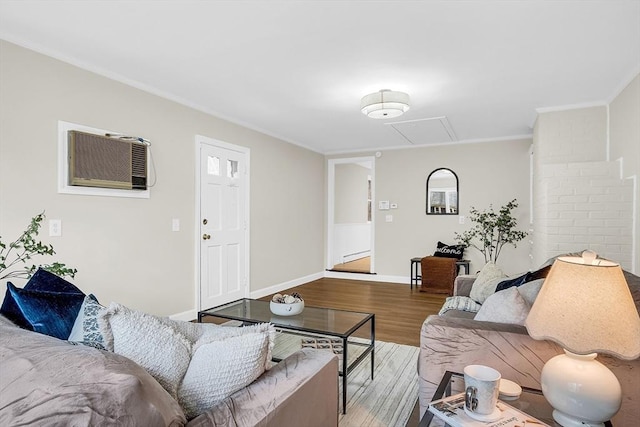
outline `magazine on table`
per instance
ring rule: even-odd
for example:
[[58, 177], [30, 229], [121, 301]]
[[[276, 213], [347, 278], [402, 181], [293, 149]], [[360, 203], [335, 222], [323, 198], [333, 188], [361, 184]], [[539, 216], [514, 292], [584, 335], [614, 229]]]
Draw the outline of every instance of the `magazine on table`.
[[451, 426], [456, 427], [532, 427], [545, 426], [549, 427], [549, 425], [499, 400], [496, 407], [501, 413], [499, 419], [489, 422], [480, 421], [472, 418], [464, 411], [465, 397], [464, 393], [460, 393], [430, 403], [428, 410]]

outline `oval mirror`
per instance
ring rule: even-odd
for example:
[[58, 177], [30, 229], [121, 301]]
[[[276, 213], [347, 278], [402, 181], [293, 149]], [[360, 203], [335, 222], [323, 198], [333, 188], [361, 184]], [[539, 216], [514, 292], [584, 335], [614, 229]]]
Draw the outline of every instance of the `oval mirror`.
[[445, 168], [439, 168], [430, 173], [427, 179], [426, 186], [426, 215], [457, 215], [459, 211], [458, 208], [458, 180], [457, 176], [452, 170]]

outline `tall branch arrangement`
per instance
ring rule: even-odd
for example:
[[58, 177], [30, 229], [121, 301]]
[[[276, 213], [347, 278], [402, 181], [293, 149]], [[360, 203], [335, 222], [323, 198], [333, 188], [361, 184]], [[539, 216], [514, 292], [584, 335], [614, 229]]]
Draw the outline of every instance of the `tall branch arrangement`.
[[471, 229], [466, 231], [462, 234], [456, 233], [456, 241], [468, 247], [470, 246], [475, 248], [483, 254], [486, 262], [496, 262], [502, 250], [505, 245], [512, 245], [516, 247], [518, 242], [526, 237], [528, 233], [515, 229], [517, 226], [517, 221], [512, 215], [512, 211], [518, 207], [517, 199], [514, 199], [502, 207], [497, 214], [494, 210], [491, 204], [487, 210], [479, 211], [475, 208], [471, 206], [469, 218], [474, 225]]
[[14, 241], [9, 243], [5, 243], [0, 235], [0, 280], [10, 278], [30, 278], [35, 272], [40, 267], [62, 277], [69, 276], [73, 278], [77, 270], [74, 268], [68, 268], [65, 264], [57, 262], [50, 264], [38, 265], [32, 264], [31, 257], [51, 255], [56, 254], [52, 245], [48, 245], [36, 240], [41, 224], [45, 217], [44, 212], [33, 217], [30, 223], [22, 235]]

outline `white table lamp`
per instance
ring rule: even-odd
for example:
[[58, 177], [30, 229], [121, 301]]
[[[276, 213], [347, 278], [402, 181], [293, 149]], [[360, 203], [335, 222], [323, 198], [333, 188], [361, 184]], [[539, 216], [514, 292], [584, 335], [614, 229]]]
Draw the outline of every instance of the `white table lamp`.
[[544, 396], [554, 409], [553, 418], [563, 426], [602, 426], [619, 411], [622, 396], [619, 381], [609, 369], [595, 359], [598, 353], [606, 353], [625, 360], [631, 360], [640, 356], [640, 317], [619, 264], [596, 258], [595, 252], [585, 251], [582, 257], [560, 257], [555, 261], [531, 310], [525, 324], [530, 335], [535, 339], [546, 339], [556, 342], [565, 349], [565, 354], [556, 356], [544, 365], [541, 375], [541, 385]]

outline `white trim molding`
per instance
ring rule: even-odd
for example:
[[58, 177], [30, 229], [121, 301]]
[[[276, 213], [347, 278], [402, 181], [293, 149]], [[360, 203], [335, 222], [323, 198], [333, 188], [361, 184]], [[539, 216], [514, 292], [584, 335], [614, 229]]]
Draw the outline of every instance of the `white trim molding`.
[[250, 292], [250, 298], [255, 299], [261, 298], [265, 296], [280, 292], [284, 290], [317, 280], [323, 277], [323, 273], [315, 273], [310, 275], [302, 277], [278, 284], [265, 288]]
[[198, 310], [194, 309], [193, 309], [182, 312], [174, 314], [169, 316], [170, 320], [184, 321], [191, 322], [189, 321], [197, 320], [198, 315]]

